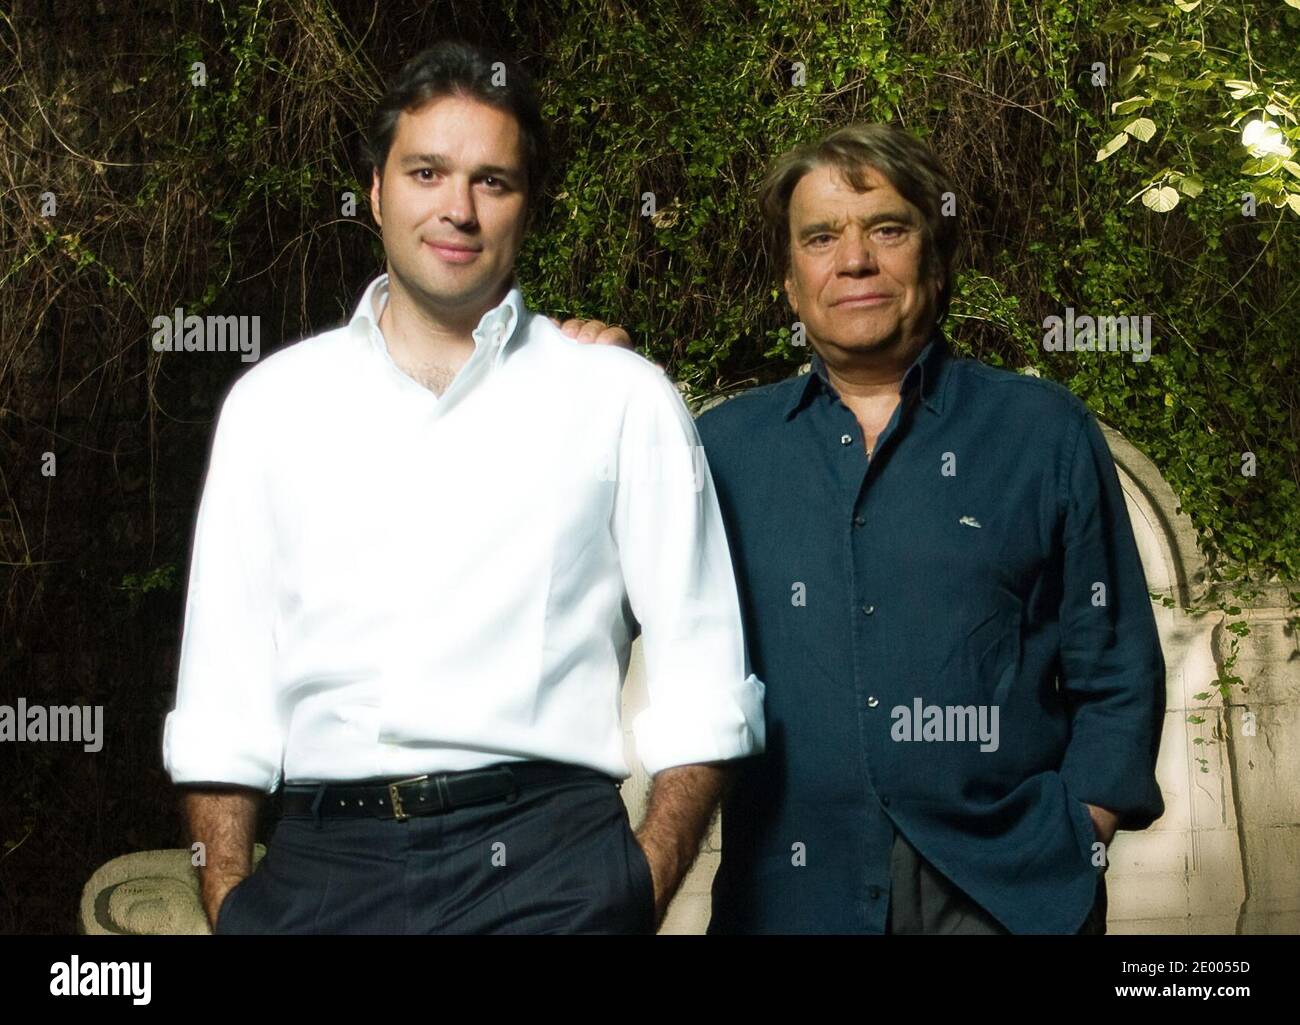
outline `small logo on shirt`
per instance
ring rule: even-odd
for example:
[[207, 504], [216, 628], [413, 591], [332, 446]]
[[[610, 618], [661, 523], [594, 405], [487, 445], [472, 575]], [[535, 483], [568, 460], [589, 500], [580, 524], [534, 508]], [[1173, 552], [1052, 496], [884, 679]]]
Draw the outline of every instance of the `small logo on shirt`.
[[968, 515], [966, 516], [962, 516], [959, 520], [960, 524], [980, 529], [981, 525], [974, 517]]

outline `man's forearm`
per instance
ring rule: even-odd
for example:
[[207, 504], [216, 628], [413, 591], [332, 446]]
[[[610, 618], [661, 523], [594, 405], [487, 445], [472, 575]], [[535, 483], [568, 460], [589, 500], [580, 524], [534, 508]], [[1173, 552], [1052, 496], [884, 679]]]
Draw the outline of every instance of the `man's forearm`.
[[217, 789], [188, 789], [183, 796], [183, 807], [192, 843], [203, 843], [203, 863], [199, 868], [202, 904], [210, 922], [215, 925], [217, 913], [226, 894], [252, 871], [252, 854], [257, 816], [262, 794], [256, 790], [239, 787]]
[[663, 770], [654, 776], [646, 816], [636, 835], [646, 853], [654, 877], [656, 926], [662, 921], [668, 906], [695, 859], [731, 772], [724, 762], [679, 766]]

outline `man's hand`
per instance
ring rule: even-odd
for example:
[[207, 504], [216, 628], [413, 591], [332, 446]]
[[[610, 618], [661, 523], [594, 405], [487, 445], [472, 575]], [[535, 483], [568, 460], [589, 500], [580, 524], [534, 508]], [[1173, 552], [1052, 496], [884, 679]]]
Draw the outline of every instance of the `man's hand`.
[[701, 843], [710, 824], [729, 773], [723, 762], [672, 767], [654, 775], [647, 813], [636, 837], [647, 857], [654, 885], [655, 927], [657, 931], [677, 890], [698, 854]]
[[1085, 803], [1093, 822], [1095, 834], [1099, 841], [1108, 846], [1117, 831], [1118, 817], [1115, 813], [1101, 807]]
[[201, 901], [210, 923], [214, 927], [222, 902], [231, 889], [251, 873], [253, 841], [261, 792], [248, 788], [232, 787], [227, 789], [189, 789], [184, 793], [183, 806], [192, 842], [201, 843], [204, 863], [199, 869]]
[[550, 317], [552, 321], [566, 335], [580, 342], [619, 346], [631, 350], [635, 348], [628, 333], [622, 327], [609, 325], [598, 320], [586, 320], [572, 318], [562, 323], [556, 318]]

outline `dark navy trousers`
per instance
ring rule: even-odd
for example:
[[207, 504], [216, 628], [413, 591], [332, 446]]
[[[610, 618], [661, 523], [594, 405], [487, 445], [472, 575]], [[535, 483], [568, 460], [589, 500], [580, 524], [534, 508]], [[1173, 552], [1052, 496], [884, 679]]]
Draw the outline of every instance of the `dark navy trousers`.
[[601, 775], [522, 787], [513, 801], [503, 799], [404, 820], [285, 816], [278, 821], [258, 869], [232, 889], [220, 907], [214, 932], [218, 934], [510, 934], [568, 933], [647, 934], [654, 931], [653, 885], [648, 861], [631, 828], [616, 780]]

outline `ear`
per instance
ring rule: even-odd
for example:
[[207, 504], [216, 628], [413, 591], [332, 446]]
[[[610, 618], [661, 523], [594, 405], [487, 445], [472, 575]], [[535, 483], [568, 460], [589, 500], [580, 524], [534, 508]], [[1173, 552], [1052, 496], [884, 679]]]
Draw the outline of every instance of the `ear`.
[[372, 169], [372, 183], [370, 193], [370, 203], [372, 216], [378, 226], [382, 229], [382, 217], [380, 196], [381, 176], [378, 168]]
[[795, 316], [798, 317], [798, 306], [795, 294], [793, 279], [791, 272], [787, 271], [783, 282], [783, 286], [787, 302]]

